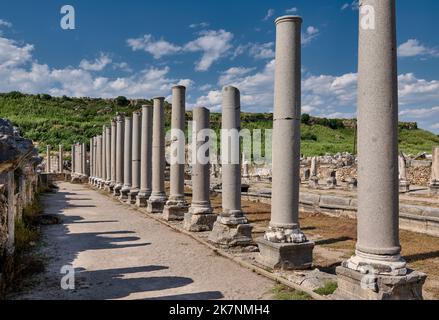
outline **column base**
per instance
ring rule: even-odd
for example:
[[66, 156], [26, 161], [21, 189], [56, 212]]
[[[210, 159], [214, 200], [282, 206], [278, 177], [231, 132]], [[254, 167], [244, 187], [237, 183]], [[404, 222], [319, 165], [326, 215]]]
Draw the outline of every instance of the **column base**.
[[129, 193], [128, 194], [127, 203], [131, 204], [135, 204], [137, 200], [137, 196], [139, 192], [139, 190], [137, 189], [131, 189]]
[[110, 186], [110, 181], [105, 181], [104, 184], [104, 191], [110, 192], [111, 191]]
[[176, 201], [170, 200], [166, 202], [166, 203], [163, 210], [163, 214], [162, 218], [167, 221], [180, 221], [184, 220], [184, 216], [186, 212], [187, 212], [189, 208], [188, 204], [184, 201]]
[[399, 192], [402, 193], [406, 193], [410, 191], [410, 185], [408, 181], [400, 181], [399, 184]]
[[430, 193], [434, 195], [439, 195], [439, 182], [438, 184], [434, 183], [432, 183], [432, 185], [431, 183], [429, 187], [430, 189]]
[[191, 206], [188, 212], [185, 213], [184, 218], [184, 229], [191, 232], [198, 232], [211, 231], [215, 222], [217, 219], [217, 215], [212, 213], [212, 207], [193, 207]]
[[309, 188], [314, 189], [318, 189], [319, 187], [319, 181], [318, 177], [314, 176], [313, 176], [311, 177], [310, 177], [308, 185], [309, 185]]
[[114, 182], [110, 182], [109, 187], [109, 191], [112, 195], [114, 193], [114, 189], [116, 185], [115, 184]]
[[122, 187], [122, 189], [120, 191], [119, 199], [123, 201], [126, 201], [128, 199], [129, 191], [130, 193], [130, 188], [128, 187]]
[[149, 196], [150, 198], [150, 194], [146, 193], [141, 193], [141, 192], [137, 195], [136, 202], [136, 206], [142, 208], [147, 207]]
[[147, 202], [147, 212], [150, 213], [162, 213], [166, 202], [164, 201], [166, 200], [156, 199], [152, 199], [150, 198]]
[[[208, 238], [209, 241], [222, 247], [246, 246], [254, 244], [251, 232], [253, 227], [249, 223], [235, 224], [231, 224], [227, 225], [222, 223], [221, 221], [224, 217], [218, 217], [216, 222], [214, 224], [211, 232]], [[245, 219], [246, 223], [248, 221]]]
[[120, 184], [118, 185], [116, 184], [114, 188], [113, 196], [118, 197], [121, 195], [122, 184], [121, 186]]
[[348, 189], [353, 190], [357, 189], [358, 185], [358, 183], [357, 179], [353, 178], [352, 178], [350, 179], [349, 179], [347, 183], [348, 187]]
[[269, 241], [259, 237], [256, 242], [257, 242], [260, 252], [256, 259], [257, 262], [272, 269], [291, 270], [304, 270], [312, 267], [314, 242], [308, 241], [301, 243], [278, 243]]
[[331, 177], [332, 178], [328, 178], [327, 181], [327, 188], [330, 189], [335, 189], [337, 185], [337, 180], [335, 178]]
[[345, 266], [340, 266], [336, 268], [338, 287], [333, 297], [337, 299], [354, 300], [423, 300], [422, 288], [427, 276], [425, 274], [412, 270], [408, 270], [407, 274], [402, 276], [377, 275], [369, 274], [365, 274], [355, 270], [350, 269]]

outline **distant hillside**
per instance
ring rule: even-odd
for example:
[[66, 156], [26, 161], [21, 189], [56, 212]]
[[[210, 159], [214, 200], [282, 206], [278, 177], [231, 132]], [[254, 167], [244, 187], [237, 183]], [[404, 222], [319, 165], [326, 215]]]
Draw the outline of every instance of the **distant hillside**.
[[[16, 92], [0, 94], [0, 117], [9, 119], [22, 130], [24, 136], [36, 142], [43, 151], [47, 143], [55, 146], [62, 142], [67, 151], [75, 141], [88, 143], [89, 138], [102, 132], [102, 125], [108, 124], [117, 112], [124, 112], [128, 114], [140, 108], [147, 100], [130, 101], [121, 96], [115, 99], [73, 98], [65, 97], [52, 97], [48, 95], [26, 95]], [[302, 118], [302, 139], [301, 150], [304, 155], [322, 155], [326, 153], [353, 152], [355, 136], [355, 120], [350, 119], [325, 119], [310, 117], [305, 114]], [[400, 147], [403, 152], [413, 154], [424, 152], [431, 153], [433, 145], [439, 145], [439, 136], [417, 128], [416, 123], [400, 123]], [[272, 129], [272, 114], [264, 113], [241, 113], [242, 128], [253, 129]], [[211, 113], [211, 125], [217, 132], [220, 128], [221, 120], [221, 113]], [[166, 103], [166, 127], [170, 127], [170, 105]], [[191, 112], [187, 112], [187, 118], [191, 119]]]

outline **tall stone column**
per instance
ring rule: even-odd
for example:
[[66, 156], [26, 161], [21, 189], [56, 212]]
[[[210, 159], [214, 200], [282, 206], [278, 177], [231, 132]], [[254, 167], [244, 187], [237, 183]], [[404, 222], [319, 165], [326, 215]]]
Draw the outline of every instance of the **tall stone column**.
[[132, 121], [131, 117], [125, 117], [124, 140], [124, 183], [122, 188], [120, 198], [122, 200], [127, 200], [131, 188], [132, 178], [132, 163], [131, 159], [132, 153]]
[[98, 172], [97, 187], [100, 189], [103, 181], [103, 174], [102, 176], [103, 170], [102, 166], [103, 150], [102, 137], [103, 136], [99, 135], [97, 137], [97, 166]]
[[184, 193], [184, 176], [185, 154], [185, 147], [186, 143], [185, 134], [185, 102], [186, 88], [183, 86], [176, 86], [172, 88], [172, 104], [171, 127], [171, 155], [170, 178], [170, 194], [169, 199], [166, 204], [163, 211], [163, 219], [170, 221], [177, 220], [183, 220], [188, 208]]
[[223, 88], [222, 94], [223, 98], [222, 103], [222, 121], [221, 144], [222, 182], [222, 211], [214, 225], [212, 231], [209, 236], [209, 241], [222, 246], [235, 246], [240, 245], [245, 246], [253, 243], [251, 234], [252, 228], [244, 214], [241, 207], [241, 168], [240, 135], [240, 93], [238, 89], [234, 87], [229, 86]]
[[195, 147], [192, 152], [192, 200], [191, 205], [188, 211], [184, 216], [184, 228], [189, 231], [195, 232], [208, 231], [212, 230], [213, 225], [217, 217], [213, 212], [210, 201], [210, 174], [209, 170], [210, 164], [208, 160], [211, 155], [205, 154], [207, 160], [197, 156], [199, 151], [209, 142], [208, 130], [210, 127], [209, 122], [210, 114], [209, 110], [203, 107], [198, 107], [193, 109], [193, 120], [192, 143]]
[[97, 186], [98, 180], [98, 173], [99, 175], [98, 168], [98, 157], [97, 140], [97, 136], [96, 136], [93, 138], [94, 140], [93, 148], [94, 152], [94, 173], [95, 173], [93, 181], [93, 186]]
[[87, 176], [86, 161], [87, 158], [86, 145], [87, 144], [83, 143], [81, 144], [82, 156], [81, 160], [82, 162], [82, 174], [85, 176]]
[[142, 108], [141, 140], [141, 168], [140, 189], [139, 193], [137, 197], [136, 205], [139, 207], [147, 207], [147, 202], [151, 194], [152, 186], [152, 137], [153, 115], [153, 106], [149, 105], [143, 105]]
[[112, 118], [111, 125], [111, 144], [110, 149], [111, 153], [110, 158], [110, 183], [109, 188], [110, 192], [114, 192], [114, 188], [116, 184], [116, 120]]
[[114, 196], [120, 196], [120, 192], [123, 186], [124, 180], [124, 159], [123, 155], [124, 151], [124, 117], [121, 115], [117, 115], [116, 122], [116, 184], [114, 188]]
[[51, 147], [52, 146], [48, 145], [46, 147], [47, 160], [46, 167], [46, 172], [49, 173], [51, 172], [51, 157], [50, 155], [51, 151]]
[[75, 159], [75, 146], [73, 143], [71, 146], [71, 174], [72, 176], [75, 172], [75, 164], [76, 166]]
[[110, 180], [111, 160], [111, 128], [105, 126], [105, 162], [104, 183], [104, 189], [108, 191], [109, 191]]
[[104, 189], [105, 188], [106, 176], [106, 127], [107, 126], [103, 125], [101, 139], [101, 174], [100, 189]]
[[360, 5], [358, 92], [358, 199], [357, 224], [358, 237], [355, 255], [336, 269], [338, 280], [337, 294], [344, 297], [358, 299], [418, 299], [422, 297], [422, 286], [425, 280], [425, 275], [415, 272], [408, 272], [406, 263], [401, 257], [401, 248], [399, 240], [399, 203], [398, 180], [398, 100], [396, 23], [395, 0], [361, 0]]
[[165, 204], [167, 199], [165, 191], [165, 181], [164, 176], [166, 163], [165, 154], [165, 144], [164, 121], [164, 97], [153, 98], [153, 131], [152, 154], [152, 190], [151, 195], [148, 201], [147, 211], [151, 213], [162, 213]]
[[297, 16], [285, 16], [276, 19], [276, 55], [274, 101], [273, 131], [272, 142], [272, 184], [271, 219], [269, 227], [264, 236], [257, 241], [261, 253], [257, 258], [260, 263], [272, 268], [291, 269], [305, 269], [312, 266], [312, 252], [315, 244], [308, 240], [302, 232], [299, 223], [299, 197], [300, 175], [300, 142], [301, 136], [300, 132], [301, 116], [301, 32], [302, 18]]
[[82, 175], [82, 158], [81, 160], [82, 153], [81, 146], [79, 142], [77, 142], [75, 147], [76, 155], [76, 164], [77, 164], [76, 168], [77, 168], [76, 172], [78, 175], [78, 176]]
[[93, 143], [94, 141], [92, 137], [90, 140], [90, 169], [89, 184], [92, 184], [92, 182], [94, 178], [94, 156]]
[[141, 156], [141, 122], [142, 114], [139, 110], [133, 113], [132, 132], [132, 154], [131, 158], [132, 162], [132, 183], [128, 198], [129, 203], [134, 204], [140, 189], [140, 180], [141, 172], [140, 174]]
[[64, 161], [64, 156], [63, 145], [60, 144], [59, 146], [58, 153], [58, 171], [59, 173], [63, 173], [64, 171], [63, 163]]
[[439, 194], [439, 146], [437, 146], [433, 148], [432, 157], [431, 182], [430, 180], [430, 190], [432, 194]]

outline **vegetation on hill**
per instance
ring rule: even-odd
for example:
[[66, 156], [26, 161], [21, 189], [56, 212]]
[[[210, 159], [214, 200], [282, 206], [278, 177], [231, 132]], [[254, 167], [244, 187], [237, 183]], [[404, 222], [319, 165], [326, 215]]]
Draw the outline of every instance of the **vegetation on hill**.
[[[90, 138], [101, 133], [103, 124], [108, 125], [117, 112], [129, 114], [136, 110], [140, 109], [142, 104], [152, 102], [147, 100], [130, 101], [124, 97], [119, 97], [112, 99], [53, 97], [47, 94], [33, 95], [27, 95], [17, 92], [0, 94], [0, 117], [10, 119], [22, 132], [25, 137], [31, 139], [43, 150], [47, 144], [54, 146], [62, 143], [67, 151], [74, 142], [83, 142], [88, 143]], [[305, 114], [302, 117], [302, 139], [301, 150], [304, 155], [322, 155], [326, 153], [349, 152], [354, 152], [355, 130], [355, 121], [351, 120], [315, 118]], [[433, 145], [439, 145], [439, 137], [429, 132], [416, 128], [416, 124], [401, 124], [399, 132], [400, 148], [404, 153], [417, 154], [421, 152], [431, 152]], [[242, 128], [249, 129], [272, 129], [272, 114], [266, 113], [241, 113]], [[211, 113], [211, 126], [218, 134], [221, 126], [221, 113]], [[166, 121], [166, 128], [170, 127], [170, 105], [165, 102]], [[192, 115], [189, 111], [186, 118], [191, 119]]]

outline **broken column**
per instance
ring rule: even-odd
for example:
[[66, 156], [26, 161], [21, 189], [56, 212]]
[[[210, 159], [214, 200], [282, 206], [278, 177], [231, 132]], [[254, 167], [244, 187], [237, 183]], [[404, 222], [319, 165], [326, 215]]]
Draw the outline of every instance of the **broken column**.
[[170, 195], [163, 211], [163, 219], [170, 221], [177, 220], [183, 220], [188, 208], [184, 193], [184, 176], [185, 154], [185, 98], [186, 88], [183, 86], [176, 86], [172, 88], [172, 103], [171, 126], [171, 139], [170, 172]]
[[150, 213], [162, 213], [165, 204], [167, 199], [165, 191], [165, 181], [164, 177], [166, 160], [165, 157], [165, 146], [164, 123], [164, 97], [153, 98], [153, 125], [152, 158], [152, 191], [147, 206], [147, 211]]
[[125, 117], [124, 138], [124, 183], [121, 191], [120, 200], [127, 200], [131, 188], [132, 178], [132, 171], [131, 173], [132, 163], [131, 159], [132, 153], [132, 121], [131, 117]]
[[147, 202], [151, 194], [152, 172], [152, 127], [153, 107], [150, 105], [143, 105], [142, 108], [141, 138], [141, 165], [140, 190], [137, 196], [136, 205], [139, 207], [147, 207]]
[[241, 208], [241, 189], [240, 138], [240, 93], [238, 89], [234, 87], [228, 86], [223, 88], [222, 115], [221, 146], [222, 180], [222, 212], [218, 217], [209, 236], [209, 241], [221, 246], [228, 247], [230, 246], [249, 245], [253, 243], [251, 235], [252, 226], [250, 225]]
[[205, 147], [209, 140], [209, 120], [210, 114], [209, 110], [203, 107], [198, 107], [193, 109], [192, 145], [194, 146], [192, 152], [192, 200], [191, 205], [188, 211], [184, 216], [184, 228], [189, 231], [194, 232], [211, 231], [217, 217], [213, 212], [210, 201], [210, 184], [209, 161], [210, 154], [202, 152], [198, 157], [199, 151], [209, 150]]
[[309, 183], [309, 187], [313, 189], [317, 189], [319, 185], [318, 173], [317, 168], [317, 157], [312, 157], [311, 162], [310, 174]]
[[58, 155], [58, 171], [59, 173], [63, 173], [64, 171], [63, 163], [64, 161], [64, 156], [63, 145], [60, 144], [59, 146]]
[[292, 269], [305, 269], [311, 267], [314, 243], [308, 240], [301, 230], [299, 222], [299, 196], [300, 174], [300, 144], [301, 136], [300, 132], [301, 116], [301, 30], [302, 18], [297, 16], [286, 16], [276, 19], [276, 55], [274, 105], [272, 145], [273, 149], [271, 219], [269, 227], [263, 238], [257, 240], [260, 251], [257, 261], [262, 264], [271, 268]]
[[432, 159], [431, 178], [430, 185], [430, 189], [431, 193], [435, 194], [439, 194], [439, 146], [433, 148]]
[[49, 145], [47, 145], [46, 150], [47, 157], [46, 168], [46, 172], [49, 173], [51, 172], [51, 155], [50, 157], [51, 150], [51, 146]]
[[114, 188], [116, 184], [116, 119], [112, 119], [111, 124], [111, 133], [110, 158], [110, 179], [109, 190], [112, 194], [114, 192]]
[[399, 192], [404, 193], [409, 192], [410, 188], [410, 184], [408, 180], [407, 173], [407, 164], [406, 159], [402, 152], [401, 152], [398, 157], [399, 173]]
[[135, 204], [137, 196], [139, 192], [140, 186], [140, 178], [141, 172], [140, 174], [141, 156], [141, 111], [137, 111], [133, 113], [132, 128], [132, 154], [131, 158], [132, 162], [132, 169], [131, 167], [132, 175], [132, 183], [130, 191], [128, 195], [128, 202], [131, 204]]
[[427, 275], [408, 269], [406, 262], [402, 259], [399, 237], [398, 149], [398, 94], [396, 24], [395, 0], [361, 0], [360, 5], [358, 84], [358, 195], [357, 228], [358, 237], [355, 255], [336, 269], [338, 284], [336, 295], [342, 298], [371, 300], [380, 299], [392, 300], [397, 299], [422, 299], [422, 287]]
[[121, 115], [117, 115], [116, 122], [116, 184], [114, 188], [114, 196], [120, 196], [120, 190], [122, 189], [124, 181], [124, 159], [123, 155], [124, 151], [124, 117]]
[[337, 185], [336, 172], [335, 170], [330, 170], [328, 175], [327, 182], [327, 188], [330, 189], [335, 189]]

